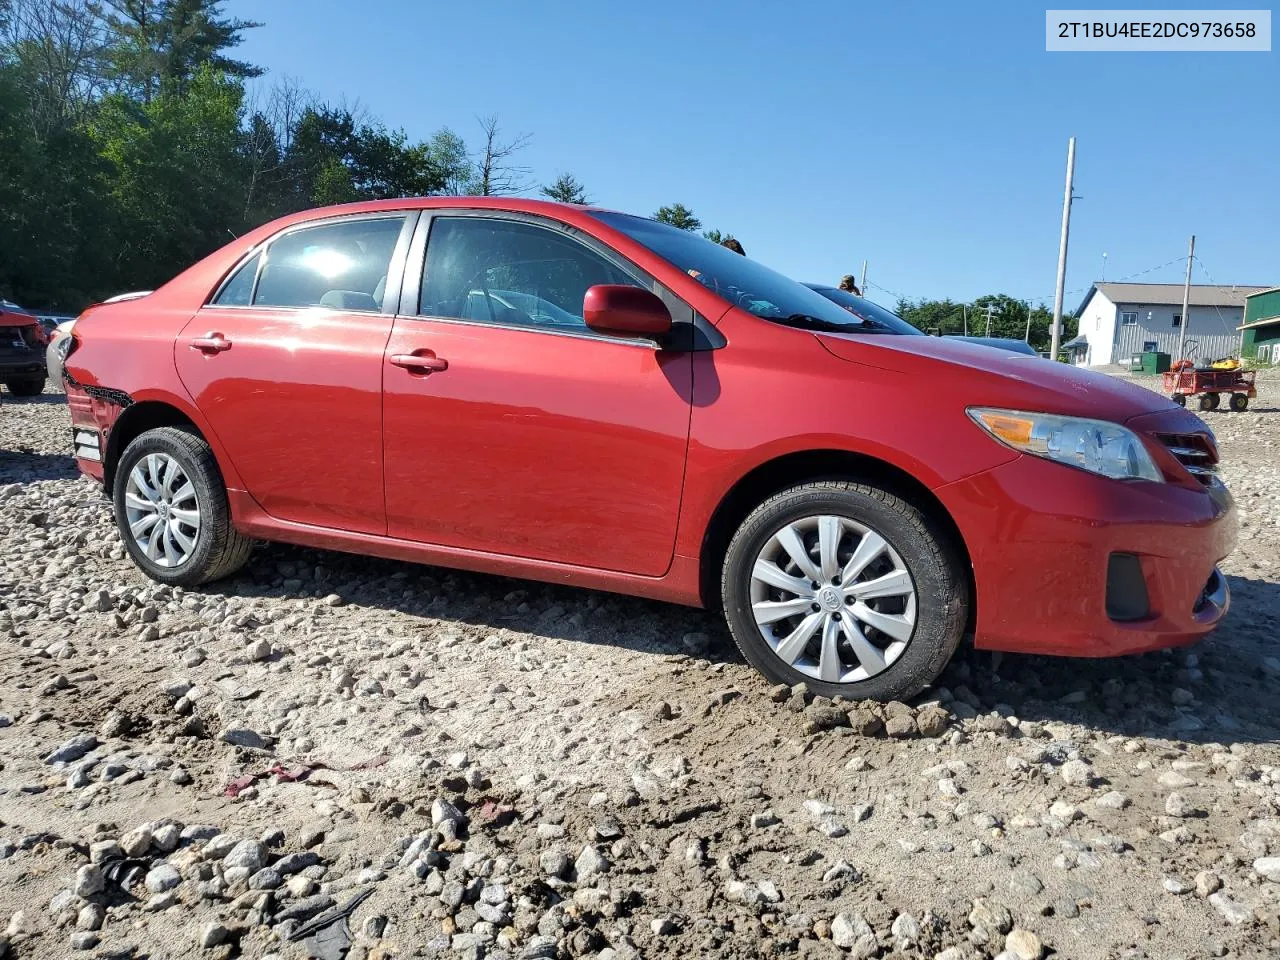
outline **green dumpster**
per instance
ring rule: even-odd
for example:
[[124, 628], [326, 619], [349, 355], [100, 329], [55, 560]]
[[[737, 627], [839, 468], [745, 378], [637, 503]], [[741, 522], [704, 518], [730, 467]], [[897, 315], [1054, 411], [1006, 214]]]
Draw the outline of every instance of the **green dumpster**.
[[1163, 373], [1169, 370], [1171, 365], [1171, 355], [1165, 352], [1151, 351], [1144, 351], [1142, 355], [1141, 368], [1144, 373], [1153, 374]]

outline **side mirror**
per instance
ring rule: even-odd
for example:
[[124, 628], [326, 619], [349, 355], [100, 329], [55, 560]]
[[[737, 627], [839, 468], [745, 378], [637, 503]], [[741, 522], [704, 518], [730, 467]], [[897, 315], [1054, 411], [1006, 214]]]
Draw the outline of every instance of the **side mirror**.
[[661, 339], [670, 333], [672, 324], [670, 312], [661, 299], [650, 291], [628, 285], [602, 285], [594, 285], [585, 292], [583, 316], [587, 327], [595, 331], [613, 336]]

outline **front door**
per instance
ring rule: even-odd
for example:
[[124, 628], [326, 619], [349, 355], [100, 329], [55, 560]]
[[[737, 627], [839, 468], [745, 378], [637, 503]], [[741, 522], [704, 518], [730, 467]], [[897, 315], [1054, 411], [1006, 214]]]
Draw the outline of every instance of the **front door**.
[[384, 454], [389, 535], [464, 549], [651, 576], [664, 574], [673, 554], [690, 420], [691, 353], [660, 351], [651, 343], [603, 337], [588, 330], [581, 317], [585, 289], [598, 283], [643, 283], [617, 263], [553, 227], [493, 217], [437, 216], [432, 219], [416, 315], [397, 315], [384, 365]]
[[403, 215], [368, 218], [348, 218], [286, 232], [241, 267], [185, 327], [174, 347], [180, 377], [216, 434], [248, 490], [267, 513], [278, 519], [379, 535], [386, 534], [382, 463], [382, 363], [394, 317], [380, 305], [395, 248], [407, 222]]

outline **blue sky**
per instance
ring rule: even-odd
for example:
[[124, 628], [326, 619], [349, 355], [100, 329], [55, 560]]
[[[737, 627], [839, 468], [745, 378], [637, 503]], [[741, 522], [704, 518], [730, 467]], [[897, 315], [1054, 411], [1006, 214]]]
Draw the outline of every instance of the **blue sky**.
[[[1068, 136], [1079, 138], [1067, 291], [1085, 289], [1103, 270], [1111, 281], [1184, 256], [1189, 233], [1197, 234], [1197, 282], [1280, 284], [1280, 53], [1045, 53], [1043, 5], [1025, 3], [679, 2], [435, 2], [407, 0], [228, 0], [227, 12], [266, 23], [248, 34], [238, 54], [280, 76], [291, 76], [327, 100], [354, 103], [417, 140], [447, 125], [474, 143], [478, 116], [497, 113], [507, 132], [533, 134], [521, 158], [541, 183], [566, 170], [578, 176], [598, 204], [647, 215], [666, 202], [683, 201], [709, 226], [735, 233], [752, 257], [799, 279], [833, 281], [870, 260], [871, 295], [891, 305], [895, 294], [964, 299], [997, 292], [1052, 302]], [[1181, 283], [1184, 266], [1173, 264], [1135, 279]]]

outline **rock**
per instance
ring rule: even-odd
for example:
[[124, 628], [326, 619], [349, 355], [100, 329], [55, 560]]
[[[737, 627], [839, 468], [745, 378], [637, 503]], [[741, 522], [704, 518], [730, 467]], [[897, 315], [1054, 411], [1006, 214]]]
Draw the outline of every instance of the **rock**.
[[922, 736], [931, 738], [940, 736], [946, 731], [950, 718], [949, 713], [938, 705], [930, 704], [920, 709], [915, 718], [917, 727]]
[[1005, 951], [1011, 954], [1019, 960], [1040, 960], [1043, 953], [1043, 946], [1038, 936], [1031, 932], [1024, 929], [1017, 928], [1010, 931], [1005, 940]]
[[99, 745], [98, 739], [95, 735], [86, 733], [76, 736], [62, 744], [47, 756], [45, 760], [46, 764], [69, 763], [81, 759]]
[[849, 711], [847, 715], [850, 727], [857, 733], [864, 736], [877, 736], [884, 728], [884, 722], [872, 709], [860, 706]]
[[909, 715], [890, 716], [885, 725], [885, 730], [888, 736], [901, 739], [913, 737], [918, 733], [914, 718]]
[[274, 870], [284, 877], [299, 873], [320, 862], [319, 856], [311, 849], [282, 856], [274, 865]]
[[104, 877], [99, 867], [91, 863], [80, 867], [76, 873], [72, 888], [75, 895], [86, 899], [102, 892], [105, 885]]
[[231, 745], [247, 749], [265, 751], [271, 749], [272, 741], [252, 729], [240, 727], [227, 727], [219, 735], [219, 739]]
[[1008, 933], [1013, 928], [1013, 919], [1011, 911], [1002, 905], [979, 897], [974, 902], [968, 917], [969, 924], [975, 928], [981, 927], [1002, 934]]
[[891, 933], [901, 948], [913, 945], [919, 940], [921, 931], [919, 922], [910, 914], [899, 914], [894, 920], [891, 927]]
[[154, 867], [146, 874], [145, 881], [146, 889], [153, 894], [163, 893], [178, 886], [182, 881], [179, 871], [171, 865], [166, 863], [160, 863]]
[[1097, 807], [1113, 810], [1123, 810], [1129, 806], [1131, 801], [1127, 795], [1118, 791], [1112, 790], [1097, 798], [1094, 802]]
[[853, 951], [854, 955], [871, 956], [877, 946], [874, 932], [868, 923], [860, 916], [840, 913], [833, 918], [830, 925], [832, 942], [838, 947]]
[[249, 839], [238, 842], [223, 858], [223, 869], [240, 868], [245, 869], [252, 873], [261, 869], [266, 865], [268, 854], [264, 845], [256, 840]]
[[1280, 883], [1280, 856], [1259, 858], [1253, 861], [1253, 866], [1255, 872], [1271, 882]]
[[1192, 892], [1194, 886], [1176, 877], [1166, 877], [1163, 881], [1162, 885], [1164, 890], [1169, 893], [1174, 895], [1179, 896]]
[[611, 866], [610, 862], [592, 845], [585, 845], [574, 863], [578, 882], [588, 881], [607, 872]]
[[650, 928], [652, 933], [656, 936], [668, 936], [678, 932], [679, 926], [676, 921], [669, 917], [659, 917], [650, 921]]
[[88, 931], [81, 931], [72, 935], [70, 939], [70, 943], [73, 949], [79, 951], [86, 951], [94, 949], [100, 943], [100, 937], [96, 932]]
[[171, 823], [158, 826], [152, 831], [151, 844], [162, 853], [169, 853], [176, 849], [181, 839], [181, 829], [178, 824]]
[[573, 864], [571, 858], [563, 851], [556, 849], [552, 849], [541, 854], [539, 861], [542, 870], [547, 875], [564, 879], [568, 874]]
[[1195, 816], [1198, 812], [1192, 803], [1181, 794], [1174, 792], [1167, 797], [1165, 805], [1165, 811], [1169, 816], [1183, 818]]
[[1209, 871], [1201, 871], [1196, 875], [1195, 880], [1196, 889], [1199, 896], [1206, 898], [1217, 891], [1220, 890], [1223, 884], [1220, 878], [1216, 873]]
[[198, 941], [199, 945], [203, 948], [208, 949], [225, 944], [230, 938], [230, 931], [220, 923], [213, 922], [205, 925], [201, 930]]
[[1211, 894], [1208, 898], [1209, 903], [1214, 906], [1230, 925], [1241, 925], [1252, 922], [1255, 916], [1253, 910], [1233, 900], [1221, 892]]
[[106, 910], [101, 904], [91, 903], [82, 907], [77, 915], [76, 926], [78, 930], [95, 931], [100, 930], [105, 920]]
[[1010, 874], [1009, 885], [1010, 890], [1027, 897], [1033, 897], [1039, 894], [1043, 889], [1043, 882], [1035, 874], [1025, 870], [1015, 870]]
[[131, 726], [131, 722], [128, 716], [119, 710], [111, 710], [99, 728], [100, 734], [106, 738], [112, 738], [119, 737], [128, 732]]
[[431, 809], [431, 818], [433, 826], [437, 826], [446, 821], [465, 822], [465, 817], [455, 805], [446, 799], [438, 797], [433, 801]]
[[250, 661], [259, 662], [267, 660], [272, 656], [272, 648], [270, 642], [264, 639], [258, 639], [249, 645], [245, 652]]
[[1085, 760], [1070, 760], [1063, 764], [1060, 770], [1061, 779], [1070, 786], [1088, 786], [1093, 780], [1092, 768]]

